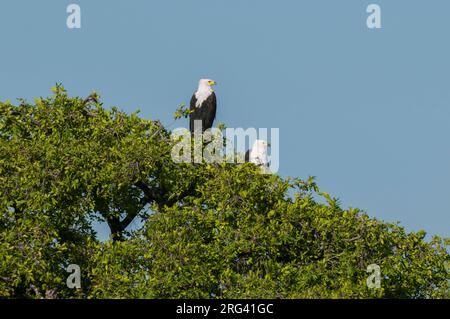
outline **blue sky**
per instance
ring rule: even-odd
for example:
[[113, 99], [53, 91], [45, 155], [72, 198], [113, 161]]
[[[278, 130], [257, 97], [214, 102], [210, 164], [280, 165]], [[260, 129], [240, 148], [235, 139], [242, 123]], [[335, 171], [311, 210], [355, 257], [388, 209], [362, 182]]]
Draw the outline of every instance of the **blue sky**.
[[[268, 1], [260, 0], [174, 0], [156, 1], [140, 0], [120, 1], [2, 0], [0, 6], [0, 37], [2, 45], [0, 52], [0, 100], [47, 96], [56, 82], [62, 82], [71, 95], [85, 96], [95, 89], [108, 107], [115, 105], [129, 112], [141, 108], [142, 116], [170, 123], [173, 112], [180, 103], [188, 103], [200, 77], [218, 80], [216, 91], [219, 101], [217, 120], [231, 127], [280, 127], [280, 175], [306, 178], [313, 174], [322, 189], [340, 198], [344, 207], [360, 207], [370, 215], [388, 221], [399, 221], [410, 230], [423, 229], [432, 234], [450, 236], [450, 144], [450, 51], [448, 15], [450, 2], [443, 0], [426, 1], [412, 0], [381, 1], [341, 0]], [[366, 6], [371, 3], [380, 4], [382, 12], [382, 30], [369, 30], [366, 26]], [[82, 29], [70, 31], [66, 26], [66, 7], [71, 3], [80, 4], [82, 12]], [[188, 126], [184, 119], [178, 125]], [[103, 227], [100, 234], [106, 236]]]

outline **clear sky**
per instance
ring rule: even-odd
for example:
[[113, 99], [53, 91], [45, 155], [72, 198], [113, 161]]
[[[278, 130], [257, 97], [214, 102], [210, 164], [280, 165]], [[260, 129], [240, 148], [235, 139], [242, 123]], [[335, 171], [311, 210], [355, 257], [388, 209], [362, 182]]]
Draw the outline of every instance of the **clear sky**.
[[[138, 0], [71, 0], [2, 0], [0, 4], [0, 100], [48, 96], [55, 82], [62, 82], [71, 95], [85, 96], [95, 89], [108, 107], [116, 105], [128, 112], [141, 108], [142, 116], [170, 123], [173, 112], [180, 103], [188, 103], [200, 77], [216, 79], [219, 105], [217, 120], [231, 127], [280, 127], [280, 175], [305, 178], [313, 174], [323, 190], [341, 199], [344, 207], [360, 207], [370, 215], [388, 221], [399, 221], [410, 230], [423, 229], [432, 234], [450, 236], [450, 59], [449, 22], [450, 0], [368, 0], [163, 0], [158, 1]], [[71, 3], [80, 4], [82, 12], [81, 30], [71, 30], [66, 27], [66, 7]], [[382, 30], [368, 30], [366, 8], [369, 3], [380, 4], [382, 12]], [[187, 120], [181, 120], [179, 126], [187, 126]]]

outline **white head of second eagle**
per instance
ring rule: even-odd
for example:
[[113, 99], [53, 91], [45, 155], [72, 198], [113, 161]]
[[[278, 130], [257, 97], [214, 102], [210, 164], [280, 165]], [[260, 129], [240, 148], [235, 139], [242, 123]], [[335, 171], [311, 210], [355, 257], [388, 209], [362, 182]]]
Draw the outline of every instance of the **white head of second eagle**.
[[208, 129], [212, 127], [216, 114], [217, 103], [216, 96], [211, 86], [217, 85], [215, 81], [210, 79], [201, 79], [199, 82], [198, 89], [193, 95], [190, 102], [190, 108], [191, 112], [190, 117], [190, 131], [193, 133], [196, 128], [195, 121], [199, 121], [198, 124], [201, 124], [201, 131], [203, 132]]

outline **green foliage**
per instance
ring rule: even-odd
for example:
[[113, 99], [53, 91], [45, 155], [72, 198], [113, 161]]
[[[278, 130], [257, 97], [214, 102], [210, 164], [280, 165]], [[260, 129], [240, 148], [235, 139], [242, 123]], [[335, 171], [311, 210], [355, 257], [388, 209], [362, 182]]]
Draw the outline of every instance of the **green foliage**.
[[[373, 219], [358, 209], [341, 209], [338, 200], [319, 189], [313, 180], [283, 179], [275, 175], [262, 175], [253, 164], [174, 164], [170, 156], [172, 145], [169, 131], [158, 121], [142, 119], [135, 113], [128, 115], [116, 108], [106, 109], [95, 92], [85, 99], [69, 97], [62, 86], [56, 85], [50, 98], [37, 98], [33, 104], [20, 99], [20, 104], [0, 103], [0, 297], [17, 298], [449, 298], [448, 241], [437, 237], [425, 242], [425, 232], [407, 233], [401, 226]], [[66, 287], [66, 266], [77, 263], [81, 267], [82, 289], [74, 290]], [[100, 243], [91, 227], [94, 220], [106, 221], [112, 233], [111, 240]], [[370, 263], [380, 265], [382, 275], [381, 288], [369, 289], [366, 283]], [[132, 233], [126, 228], [136, 219], [144, 219], [142, 228]], [[181, 106], [174, 118], [187, 116], [189, 111]]]
[[181, 104], [176, 111], [175, 111], [173, 116], [175, 120], [182, 118], [187, 118], [191, 112], [191, 110], [186, 107], [185, 104]]

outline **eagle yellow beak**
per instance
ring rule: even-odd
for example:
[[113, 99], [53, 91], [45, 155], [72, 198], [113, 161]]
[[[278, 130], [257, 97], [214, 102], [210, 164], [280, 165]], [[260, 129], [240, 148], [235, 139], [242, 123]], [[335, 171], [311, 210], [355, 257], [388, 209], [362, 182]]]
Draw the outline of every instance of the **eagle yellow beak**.
[[217, 85], [217, 82], [215, 81], [209, 81], [208, 83], [210, 86]]

